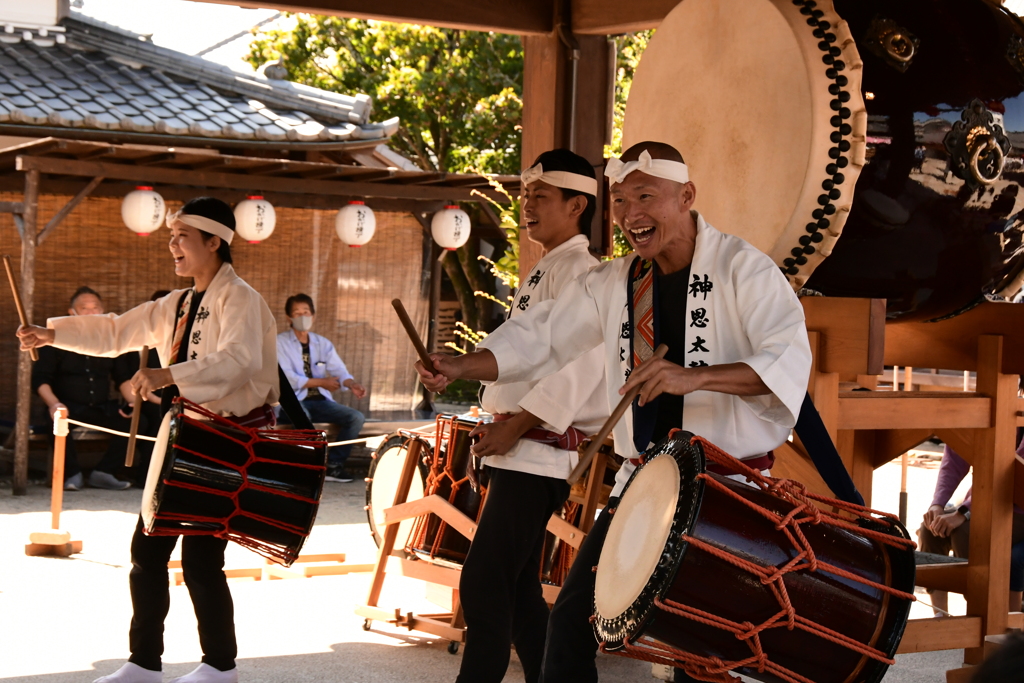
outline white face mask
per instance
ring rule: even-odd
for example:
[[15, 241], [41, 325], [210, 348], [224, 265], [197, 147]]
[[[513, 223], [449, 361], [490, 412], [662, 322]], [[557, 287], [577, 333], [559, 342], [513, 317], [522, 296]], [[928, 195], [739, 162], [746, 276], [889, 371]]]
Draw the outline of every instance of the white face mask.
[[305, 315], [301, 316], [296, 316], [291, 319], [291, 324], [294, 330], [302, 332], [303, 331], [308, 331], [311, 329], [313, 321], [313, 317], [309, 315]]

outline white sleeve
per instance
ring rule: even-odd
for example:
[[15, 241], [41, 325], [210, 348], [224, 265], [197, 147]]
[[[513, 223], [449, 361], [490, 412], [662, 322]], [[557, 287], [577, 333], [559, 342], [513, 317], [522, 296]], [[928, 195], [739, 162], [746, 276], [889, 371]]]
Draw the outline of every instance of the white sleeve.
[[524, 313], [506, 321], [477, 347], [489, 349], [495, 356], [499, 370], [498, 381], [505, 383], [540, 379], [556, 372], [603, 342], [602, 320], [590, 281], [594, 271], [590, 271], [570, 283], [557, 298], [540, 302]]
[[[738, 264], [734, 270], [737, 304], [742, 326], [754, 350], [753, 355], [739, 360], [752, 368], [773, 393], [768, 395], [741, 397], [754, 411], [760, 419], [790, 427], [795, 425], [807, 388], [811, 364], [811, 354], [802, 306], [783, 275], [770, 259], [757, 257], [756, 262], [748, 264]], [[737, 259], [746, 259], [750, 254], [737, 255]]]
[[156, 301], [144, 303], [120, 315], [113, 314], [85, 316], [73, 316], [50, 318], [47, 322], [47, 327], [55, 331], [54, 347], [92, 356], [115, 357], [130, 351], [140, 351], [143, 345], [162, 350], [173, 333], [176, 316], [176, 308], [182, 292], [176, 291]]
[[554, 432], [563, 433], [576, 421], [577, 416], [599, 389], [605, 374], [604, 363], [604, 346], [600, 345], [573, 361], [556, 373], [543, 378], [520, 400], [519, 407], [542, 419]]

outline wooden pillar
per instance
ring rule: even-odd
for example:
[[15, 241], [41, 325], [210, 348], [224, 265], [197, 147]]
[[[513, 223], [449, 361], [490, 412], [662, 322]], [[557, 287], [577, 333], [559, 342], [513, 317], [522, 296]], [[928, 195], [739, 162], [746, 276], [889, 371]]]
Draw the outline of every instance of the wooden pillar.
[[[609, 110], [612, 93], [612, 77], [613, 55], [605, 36], [574, 36], [564, 28], [569, 22], [556, 17], [556, 25], [563, 23], [562, 39], [557, 31], [549, 35], [523, 37], [524, 59], [522, 164], [526, 168], [544, 151], [561, 147], [569, 148], [587, 159], [596, 167], [603, 168], [603, 147], [609, 136]], [[523, 238], [520, 242], [520, 273], [527, 273], [542, 255], [540, 246]], [[573, 53], [577, 55], [575, 73], [575, 108], [571, 107], [573, 91]], [[600, 208], [594, 222], [594, 234], [600, 234], [601, 213]], [[574, 42], [577, 49], [571, 50], [565, 42]]]
[[[21, 291], [27, 319], [33, 321], [35, 275], [35, 257], [37, 234], [39, 179], [39, 171], [29, 169], [26, 173], [25, 183], [21, 263]], [[13, 482], [13, 495], [25, 495], [27, 491], [28, 458], [31, 400], [32, 394], [31, 384], [32, 362], [28, 353], [20, 353], [18, 358], [17, 381], [16, 433]]]
[[[992, 399], [991, 427], [976, 430], [974, 451], [970, 546], [966, 600], [968, 614], [981, 616], [983, 620], [983, 635], [1002, 635], [1008, 627], [1008, 599], [1015, 449], [1017, 376], [1003, 374], [1003, 340], [1001, 336], [986, 335], [979, 337], [977, 390]], [[983, 648], [965, 649], [965, 662], [978, 664], [984, 655]]]

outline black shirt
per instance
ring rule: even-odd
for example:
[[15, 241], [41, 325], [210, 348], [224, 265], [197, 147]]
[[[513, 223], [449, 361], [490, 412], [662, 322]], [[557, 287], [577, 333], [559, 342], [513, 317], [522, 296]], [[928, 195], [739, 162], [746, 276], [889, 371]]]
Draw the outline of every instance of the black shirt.
[[[308, 378], [313, 379], [310, 345], [308, 341], [304, 343], [300, 342], [302, 350], [303, 367], [304, 373]], [[309, 401], [326, 400], [324, 396], [315, 388], [309, 388], [305, 400]]]
[[[658, 296], [656, 301], [658, 320], [659, 342], [668, 345], [666, 360], [686, 368], [686, 299], [690, 270], [688, 266], [682, 270], [666, 275], [656, 274], [657, 280]], [[684, 397], [663, 393], [657, 398], [658, 412], [651, 441], [658, 443], [667, 436], [670, 430], [682, 427], [682, 420]]]
[[131, 378], [137, 368], [131, 369], [131, 354], [125, 354], [115, 359], [88, 356], [65, 350], [45, 346], [38, 349], [39, 360], [32, 365], [32, 386], [36, 392], [41, 385], [48, 384], [61, 403], [94, 406], [106, 403], [111, 397], [111, 378], [117, 386]]
[[[189, 360], [189, 352], [192, 329], [194, 321], [204, 295], [205, 292], [194, 292], [191, 299], [186, 325], [177, 357], [173, 362], [180, 363]], [[180, 393], [176, 385], [171, 385], [162, 392], [161, 411], [165, 412], [170, 409], [171, 403], [173, 399], [179, 397]]]

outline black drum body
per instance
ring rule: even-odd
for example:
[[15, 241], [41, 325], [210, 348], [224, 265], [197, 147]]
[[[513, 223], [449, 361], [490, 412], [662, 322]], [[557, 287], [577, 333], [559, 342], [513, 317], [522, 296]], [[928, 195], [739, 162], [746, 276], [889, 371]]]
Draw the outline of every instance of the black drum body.
[[164, 417], [151, 462], [142, 509], [145, 532], [151, 535], [212, 535], [232, 540], [284, 565], [294, 562], [315, 521], [325, 476], [326, 438], [323, 432], [296, 430], [262, 430], [243, 428], [213, 414], [202, 414], [199, 420], [191, 414], [200, 407], [179, 402]]
[[1020, 191], [1024, 176], [1024, 26], [1018, 17], [987, 0], [834, 0], [835, 12], [847, 22], [863, 63], [862, 87], [868, 116], [866, 162], [860, 173], [847, 223], [832, 252], [812, 274], [805, 287], [829, 296], [886, 298], [889, 319], [932, 320], [963, 312], [988, 297], [1012, 297], [1019, 291], [1024, 275], [1022, 245], [1024, 197]]

